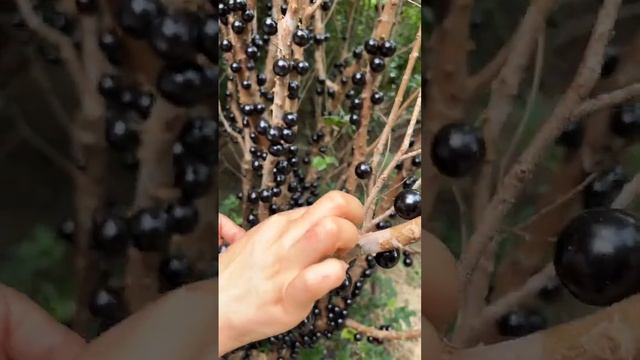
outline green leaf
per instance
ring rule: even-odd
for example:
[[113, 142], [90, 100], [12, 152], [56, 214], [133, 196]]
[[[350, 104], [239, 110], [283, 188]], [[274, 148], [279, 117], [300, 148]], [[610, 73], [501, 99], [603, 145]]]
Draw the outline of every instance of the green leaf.
[[333, 165], [337, 165], [338, 163], [337, 159], [334, 156], [324, 155], [313, 156], [311, 164], [316, 170], [321, 171], [326, 170], [329, 166]]
[[349, 124], [349, 122], [347, 118], [334, 115], [330, 116], [327, 116], [323, 117], [323, 120], [326, 125], [331, 126], [335, 126], [341, 128]]
[[358, 332], [354, 329], [350, 328], [345, 328], [341, 331], [340, 338], [343, 339], [353, 341], [354, 337], [354, 335]]
[[226, 197], [221, 204], [219, 210], [222, 213], [227, 216], [240, 226], [242, 223], [241, 206], [240, 201], [235, 195], [231, 194]]

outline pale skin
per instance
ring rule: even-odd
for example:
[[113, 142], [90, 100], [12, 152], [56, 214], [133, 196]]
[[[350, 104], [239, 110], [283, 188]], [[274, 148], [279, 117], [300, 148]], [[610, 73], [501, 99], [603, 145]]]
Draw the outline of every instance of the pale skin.
[[[185, 286], [167, 294], [89, 343], [67, 328], [57, 322], [26, 297], [9, 288], [0, 286], [0, 360], [114, 359], [129, 360], [144, 358], [183, 360], [214, 358], [248, 343], [281, 333], [296, 326], [310, 311], [315, 301], [342, 283], [348, 265], [331, 255], [352, 248], [357, 243], [363, 215], [362, 205], [354, 196], [335, 191], [324, 196], [311, 206], [277, 214], [246, 232], [224, 216], [219, 216], [219, 242], [230, 243], [229, 248], [219, 257], [219, 277]], [[439, 311], [431, 310], [424, 315], [440, 314], [433, 324], [423, 317], [423, 334], [428, 345], [428, 355], [441, 353], [440, 338], [436, 330], [452, 320], [451, 302], [439, 300], [430, 295], [428, 303], [443, 307]], [[434, 255], [424, 253], [423, 262], [434, 256], [438, 262], [446, 262], [450, 254], [436, 251]], [[449, 280], [444, 273], [436, 282]], [[212, 323], [218, 323], [218, 336]]]

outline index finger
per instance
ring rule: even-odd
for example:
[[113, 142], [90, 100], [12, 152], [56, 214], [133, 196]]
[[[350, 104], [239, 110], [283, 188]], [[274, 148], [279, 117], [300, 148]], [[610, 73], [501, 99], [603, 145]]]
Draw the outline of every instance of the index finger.
[[223, 240], [231, 245], [245, 235], [246, 231], [226, 216], [220, 213], [218, 215], [218, 244], [221, 245]]
[[333, 190], [324, 195], [311, 206], [309, 208], [300, 219], [307, 228], [316, 223], [323, 218], [333, 216], [344, 218], [359, 227], [362, 223], [364, 216], [364, 208], [360, 201], [355, 197], [342, 191]]

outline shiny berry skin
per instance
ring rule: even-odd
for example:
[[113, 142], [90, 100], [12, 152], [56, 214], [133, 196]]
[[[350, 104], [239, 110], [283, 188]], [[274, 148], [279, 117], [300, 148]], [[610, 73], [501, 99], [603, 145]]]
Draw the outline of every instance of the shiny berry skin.
[[308, 62], [304, 61], [298, 61], [295, 65], [295, 71], [300, 75], [305, 75], [309, 72], [310, 68], [310, 66]]
[[240, 63], [236, 62], [232, 62], [229, 66], [230, 69], [232, 73], [236, 74], [242, 71], [242, 66]]
[[233, 49], [233, 45], [231, 41], [227, 39], [224, 39], [220, 44], [220, 49], [224, 52], [229, 52]]
[[279, 143], [281, 139], [281, 128], [277, 127], [278, 126], [273, 126], [268, 129], [266, 135], [267, 140], [272, 143]]
[[170, 228], [173, 233], [184, 234], [192, 233], [199, 221], [199, 213], [198, 209], [193, 202], [183, 201], [179, 201], [169, 205], [166, 212], [167, 212]]
[[503, 315], [498, 321], [498, 330], [500, 335], [511, 337], [521, 337], [545, 329], [547, 325], [546, 319], [539, 312], [532, 310], [516, 310]]
[[356, 176], [360, 179], [367, 179], [371, 176], [372, 172], [372, 168], [370, 164], [366, 162], [361, 162], [357, 164], [355, 168], [355, 172]]
[[302, 29], [298, 29], [294, 32], [293, 37], [293, 43], [298, 46], [302, 47], [306, 47], [310, 42], [311, 38], [309, 34], [306, 30]]
[[106, 121], [105, 132], [105, 137], [108, 144], [115, 149], [119, 151], [126, 151], [135, 148], [138, 144], [139, 140], [137, 132], [132, 128], [130, 123], [123, 117], [108, 116]]
[[152, 24], [149, 41], [154, 50], [158, 53], [160, 57], [167, 61], [175, 61], [186, 60], [193, 56], [198, 39], [198, 27], [197, 18], [190, 14], [176, 13], [159, 18]]
[[415, 167], [420, 167], [422, 163], [422, 158], [420, 153], [419, 155], [417, 155], [411, 159], [411, 165]]
[[209, 164], [215, 164], [217, 157], [217, 147], [218, 125], [214, 119], [204, 116], [195, 116], [189, 118], [180, 132], [179, 137], [180, 141], [189, 154], [193, 155], [199, 160]]
[[272, 155], [272, 156], [276, 156], [276, 157], [284, 155], [286, 150], [282, 144], [271, 144], [268, 149], [268, 153]]
[[181, 189], [183, 196], [188, 199], [191, 199], [199, 197], [207, 193], [210, 188], [212, 175], [210, 167], [198, 161], [189, 160], [177, 165], [179, 166], [175, 169], [174, 180], [176, 186]]
[[568, 149], [576, 149], [580, 148], [584, 135], [584, 126], [582, 121], [572, 121], [563, 131], [556, 140], [556, 144], [564, 147]]
[[372, 104], [375, 105], [381, 105], [384, 100], [384, 93], [376, 90], [371, 95], [370, 99]]
[[366, 83], [366, 74], [363, 72], [357, 72], [352, 75], [352, 82], [354, 86], [364, 86]]
[[[211, 15], [207, 15], [200, 23], [197, 39], [196, 48], [212, 62], [218, 62], [218, 40], [219, 26], [217, 18]], [[225, 39], [220, 45], [220, 49], [226, 52], [230, 51], [232, 47], [231, 42]], [[227, 42], [223, 49], [223, 45], [225, 41]]]
[[152, 108], [155, 103], [155, 96], [151, 93], [143, 92], [139, 93], [134, 104], [133, 103], [133, 108], [140, 117], [144, 119], [148, 118], [151, 112]]
[[391, 227], [392, 225], [390, 221], [386, 220], [383, 220], [376, 224], [376, 229], [379, 230], [383, 230]]
[[369, 39], [364, 42], [364, 49], [367, 53], [368, 54], [372, 56], [377, 55], [379, 50], [379, 45], [378, 41], [372, 38]]
[[164, 67], [160, 72], [158, 76], [156, 85], [160, 94], [170, 102], [177, 106], [184, 107], [190, 107], [198, 103], [211, 94], [216, 85], [212, 78], [208, 77], [203, 68], [199, 65], [195, 63], [181, 63], [179, 64], [170, 64]]
[[284, 142], [288, 144], [292, 144], [295, 142], [296, 138], [296, 132], [293, 130], [289, 128], [283, 128], [281, 133], [281, 137]]
[[257, 85], [259, 86], [263, 86], [266, 84], [267, 80], [267, 78], [265, 74], [264, 73], [260, 73], [256, 75]]
[[122, 64], [124, 59], [124, 54], [125, 50], [122, 43], [122, 39], [113, 31], [106, 31], [100, 35], [99, 42], [99, 46], [101, 50], [104, 54], [108, 61], [113, 65], [118, 66]]
[[438, 131], [434, 137], [431, 149], [431, 158], [435, 166], [441, 174], [455, 178], [463, 177], [469, 174], [479, 166], [484, 159], [486, 150], [485, 143], [478, 130], [474, 127], [463, 124], [450, 124], [444, 126]]
[[247, 10], [242, 13], [242, 20], [246, 23], [250, 23], [255, 17], [255, 13], [251, 10]]
[[169, 239], [171, 234], [169, 230], [169, 219], [167, 215], [162, 209], [156, 208], [146, 208], [138, 211], [130, 220], [130, 229], [133, 240], [133, 244], [139, 251], [159, 251], [163, 249]]
[[354, 341], [358, 342], [362, 341], [364, 337], [362, 333], [358, 332], [357, 331], [354, 335]]
[[376, 56], [371, 59], [370, 64], [370, 68], [374, 73], [378, 73], [383, 72], [386, 66], [385, 62], [383, 58], [378, 56]]
[[421, 193], [416, 190], [410, 189], [408, 190], [403, 190], [396, 195], [394, 202], [394, 209], [397, 214], [402, 218], [406, 220], [410, 220], [415, 218], [421, 215]]
[[253, 46], [250, 46], [246, 48], [245, 53], [249, 59], [255, 59], [258, 57], [259, 53], [259, 51], [257, 47]]
[[378, 266], [386, 269], [390, 269], [394, 267], [399, 262], [400, 258], [400, 250], [396, 248], [388, 251], [379, 252], [375, 256], [375, 260]]
[[119, 320], [123, 318], [126, 312], [126, 307], [124, 299], [121, 293], [117, 290], [106, 287], [101, 287], [92, 291], [89, 302], [89, 310], [92, 315], [100, 319]]
[[558, 236], [555, 249], [554, 264], [558, 278], [572, 295], [580, 301], [589, 305], [604, 306], [617, 302], [637, 292], [640, 288], [640, 225], [634, 216], [622, 210], [599, 208], [584, 211], [568, 223]]
[[297, 113], [289, 112], [288, 112], [284, 114], [282, 119], [286, 126], [287, 125], [289, 127], [293, 127], [297, 125], [298, 120], [298, 116]]
[[360, 127], [360, 115], [357, 113], [353, 113], [349, 115], [349, 121], [350, 125], [354, 126], [356, 129]]
[[386, 58], [393, 56], [396, 52], [397, 46], [395, 42], [391, 40], [386, 40], [382, 42], [379, 45], [378, 51], [380, 55]]
[[406, 267], [411, 267], [413, 265], [413, 261], [411, 256], [407, 254], [406, 253], [403, 259], [403, 265]]
[[238, 34], [242, 34], [245, 31], [246, 27], [246, 23], [244, 21], [240, 20], [234, 20], [232, 23], [231, 28], [234, 33], [240, 35]]
[[635, 103], [631, 104], [625, 104], [614, 108], [610, 123], [610, 130], [616, 135], [624, 139], [632, 140], [640, 138], [640, 103]]
[[131, 238], [127, 221], [123, 217], [113, 214], [109, 214], [103, 218], [94, 220], [92, 227], [92, 235], [93, 247], [99, 251], [108, 254], [121, 254], [126, 250]]
[[277, 23], [273, 18], [269, 17], [267, 17], [263, 22], [262, 29], [265, 34], [269, 36], [272, 36], [276, 34], [278, 30]]
[[364, 104], [362, 99], [358, 97], [351, 100], [350, 107], [350, 111], [354, 112], [359, 111], [361, 111], [363, 108]]
[[165, 258], [161, 260], [158, 271], [163, 283], [167, 285], [169, 289], [175, 289], [187, 283], [191, 280], [193, 274], [193, 270], [188, 259], [185, 256], [174, 255]]
[[148, 36], [153, 22], [164, 14], [165, 10], [160, 0], [124, 0], [122, 3], [119, 14], [119, 23], [124, 31], [137, 38], [143, 38]]
[[100, 78], [98, 82], [98, 90], [101, 95], [106, 99], [111, 100], [115, 100], [119, 96], [122, 89], [121, 79], [117, 76], [112, 74], [103, 74]]
[[612, 169], [607, 170], [600, 173], [587, 185], [583, 191], [584, 207], [587, 209], [601, 207], [609, 207], [618, 195], [627, 181], [627, 178], [621, 166], [617, 166]]
[[364, 48], [362, 46], [358, 46], [353, 50], [352, 55], [354, 58], [358, 60], [362, 58], [364, 52]]
[[325, 11], [329, 11], [331, 9], [332, 3], [330, 0], [322, 0], [322, 2], [320, 6], [321, 10], [327, 12]]
[[280, 58], [273, 62], [273, 72], [278, 76], [284, 77], [285, 76], [289, 74], [291, 70], [291, 65], [289, 61], [285, 59], [281, 58]]

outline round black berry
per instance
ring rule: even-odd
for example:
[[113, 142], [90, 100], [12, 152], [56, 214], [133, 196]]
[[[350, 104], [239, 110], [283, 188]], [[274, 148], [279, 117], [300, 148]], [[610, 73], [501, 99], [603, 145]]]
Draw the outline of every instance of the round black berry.
[[360, 179], [367, 179], [371, 176], [372, 172], [372, 168], [370, 164], [366, 162], [361, 162], [357, 164], [355, 168], [355, 172], [356, 176]]
[[379, 252], [375, 256], [375, 260], [378, 265], [383, 268], [388, 269], [392, 268], [399, 262], [400, 256], [400, 250], [396, 248], [388, 251]]
[[407, 190], [402, 190], [396, 197], [394, 201], [394, 209], [397, 214], [403, 219], [410, 220], [415, 218], [421, 215], [421, 193], [416, 190], [411, 189]]
[[171, 231], [180, 234], [187, 234], [193, 231], [198, 223], [199, 217], [199, 213], [198, 209], [193, 202], [184, 201], [179, 201], [168, 206], [167, 213]]
[[122, 2], [119, 14], [119, 21], [120, 25], [126, 32], [135, 37], [139, 38], [148, 37], [153, 21], [161, 17], [165, 12], [165, 10], [160, 0], [126, 0]]
[[168, 216], [162, 209], [156, 208], [148, 208], [139, 210], [130, 221], [130, 229], [132, 236], [134, 246], [141, 251], [158, 251], [164, 248], [170, 236]]
[[612, 169], [601, 172], [595, 177], [593, 181], [588, 184], [583, 191], [584, 207], [586, 208], [609, 207], [618, 195], [627, 181], [627, 178], [621, 166], [617, 166]]
[[584, 303], [599, 306], [605, 306], [619, 301], [639, 291], [640, 277], [640, 225], [635, 217], [623, 210], [599, 208], [584, 211], [573, 219], [558, 235], [555, 251], [554, 264], [558, 278], [574, 297]]
[[178, 255], [172, 255], [161, 260], [158, 271], [162, 282], [167, 285], [169, 289], [175, 289], [189, 282], [191, 279], [193, 271], [189, 261], [186, 257]]
[[171, 64], [166, 65], [160, 72], [158, 76], [156, 85], [161, 95], [176, 106], [186, 107], [190, 107], [195, 105], [204, 99], [216, 86], [213, 80], [206, 76], [204, 69], [196, 63], [188, 62], [189, 63]]
[[95, 220], [92, 226], [92, 235], [93, 247], [97, 250], [109, 254], [119, 254], [125, 251], [130, 241], [130, 235], [128, 223], [123, 217], [113, 214], [109, 214], [103, 218]]
[[431, 157], [434, 165], [441, 173], [447, 176], [457, 178], [465, 176], [472, 172], [483, 161], [485, 154], [485, 143], [478, 130], [474, 127], [463, 124], [450, 124], [444, 126], [438, 131], [434, 137], [431, 149]]
[[307, 46], [310, 42], [311, 38], [309, 34], [306, 30], [298, 28], [294, 33], [293, 36], [293, 43], [297, 45], [298, 46], [303, 47]]
[[622, 138], [632, 140], [640, 137], [640, 103], [635, 103], [631, 104], [625, 104], [614, 108], [610, 124], [611, 131], [616, 135]]
[[383, 72], [386, 66], [383, 58], [378, 56], [376, 56], [371, 59], [370, 64], [370, 68], [374, 73], [378, 73]]
[[262, 29], [265, 34], [269, 36], [272, 36], [276, 34], [278, 30], [277, 22], [272, 18], [271, 17], [267, 17], [263, 22]]
[[273, 62], [273, 71], [277, 76], [281, 76], [283, 77], [289, 74], [291, 70], [291, 65], [289, 61], [285, 59], [281, 58], [280, 58]]
[[387, 58], [392, 56], [395, 54], [397, 46], [395, 42], [391, 40], [386, 40], [381, 43], [380, 42], [379, 48], [378, 50], [380, 55]]
[[367, 53], [368, 54], [372, 56], [377, 55], [379, 50], [379, 45], [378, 41], [372, 38], [369, 39], [364, 42], [364, 49]]
[[171, 61], [178, 61], [188, 59], [193, 56], [198, 39], [198, 26], [197, 19], [192, 15], [184, 13], [176, 13], [159, 18], [153, 24], [151, 28], [150, 39], [150, 43], [154, 49], [164, 60]]

